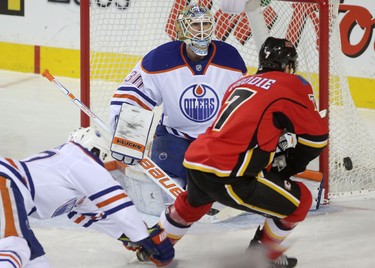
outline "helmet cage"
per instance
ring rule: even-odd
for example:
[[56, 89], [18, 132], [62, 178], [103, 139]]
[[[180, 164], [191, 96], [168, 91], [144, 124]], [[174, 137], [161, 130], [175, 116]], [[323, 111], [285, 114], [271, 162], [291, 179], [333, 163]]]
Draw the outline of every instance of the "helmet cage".
[[195, 5], [184, 7], [184, 9], [180, 13], [176, 21], [177, 39], [186, 43], [192, 50], [196, 54], [200, 56], [204, 56], [208, 54], [208, 47], [211, 42], [212, 37], [214, 30], [214, 18], [211, 12], [206, 8], [201, 6]]

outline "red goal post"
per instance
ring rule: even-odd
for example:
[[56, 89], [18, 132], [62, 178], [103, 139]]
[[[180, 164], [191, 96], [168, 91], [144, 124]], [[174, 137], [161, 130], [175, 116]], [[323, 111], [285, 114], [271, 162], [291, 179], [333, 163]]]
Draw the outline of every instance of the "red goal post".
[[[297, 47], [299, 58], [298, 72], [306, 78], [312, 85], [316, 96], [319, 100], [319, 110], [329, 109], [328, 117], [330, 129], [329, 148], [326, 148], [319, 159], [319, 163], [314, 163], [312, 169], [318, 169], [324, 174], [326, 199], [341, 196], [368, 193], [375, 189], [375, 160], [373, 154], [375, 147], [374, 143], [357, 114], [356, 108], [351, 98], [346, 76], [342, 65], [338, 7], [341, 0], [261, 0], [261, 10], [271, 35], [290, 39]], [[219, 0], [202, 0], [198, 1], [182, 0], [165, 1], [143, 0], [90, 0], [81, 0], [81, 100], [106, 122], [108, 119], [109, 101], [114, 91], [139, 59], [153, 48], [174, 38], [174, 21], [179, 10], [188, 3], [197, 2], [211, 9], [214, 14], [217, 25], [215, 32], [215, 39], [219, 39], [234, 45], [245, 59], [249, 73], [253, 73], [257, 67], [258, 60], [250, 24], [246, 14], [224, 14], [218, 7]], [[82, 114], [81, 121], [82, 126], [88, 126], [91, 122]]]

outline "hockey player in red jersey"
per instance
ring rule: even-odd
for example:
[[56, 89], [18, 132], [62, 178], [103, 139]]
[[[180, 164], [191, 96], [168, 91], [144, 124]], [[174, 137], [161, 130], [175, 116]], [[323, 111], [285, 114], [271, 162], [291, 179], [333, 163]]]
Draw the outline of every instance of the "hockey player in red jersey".
[[[161, 215], [160, 224], [168, 234], [171, 240], [175, 243], [188, 231], [190, 226], [201, 218], [210, 209], [213, 202], [217, 201], [225, 205], [238, 209], [264, 215], [265, 219], [263, 226], [259, 227], [249, 246], [249, 251], [255, 248], [263, 248], [270, 267], [296, 267], [297, 258], [288, 257], [283, 253], [286, 249], [283, 242], [297, 224], [305, 219], [312, 202], [311, 194], [303, 183], [290, 180], [291, 176], [305, 170], [309, 162], [318, 156], [327, 143], [328, 135], [327, 121], [321, 117], [315, 103], [311, 85], [299, 75], [295, 75], [297, 56], [297, 51], [289, 40], [269, 37], [264, 43], [259, 54], [259, 68], [256, 74], [239, 79], [229, 87], [224, 97], [221, 108], [213, 124], [191, 144], [185, 155], [184, 165], [188, 170], [188, 191], [179, 195], [173, 205], [169, 206]], [[271, 167], [279, 138], [285, 131], [296, 134], [297, 140], [296, 146], [285, 151], [286, 166], [280, 170]]]
[[27, 218], [47, 219], [65, 214], [74, 222], [86, 228], [90, 227], [102, 231], [120, 241], [130, 250], [136, 250], [142, 248], [157, 266], [164, 266], [171, 262], [174, 256], [173, 246], [161, 228], [157, 226], [148, 229], [132, 202], [118, 182], [114, 180], [108, 171], [104, 168], [103, 161], [109, 158], [109, 149], [110, 141], [104, 142], [100, 132], [91, 128], [86, 128], [72, 132], [70, 141], [54, 149], [48, 150], [21, 161], [8, 158], [0, 158], [0, 263], [2, 268], [49, 268], [50, 266], [41, 245], [30, 228]]

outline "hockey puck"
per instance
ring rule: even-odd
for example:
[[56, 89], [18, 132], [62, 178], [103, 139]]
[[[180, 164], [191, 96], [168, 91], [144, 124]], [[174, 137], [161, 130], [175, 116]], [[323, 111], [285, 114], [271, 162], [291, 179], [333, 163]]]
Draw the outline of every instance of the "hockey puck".
[[353, 169], [353, 165], [352, 161], [350, 157], [346, 157], [344, 158], [343, 159], [343, 164], [346, 170], [351, 170]]

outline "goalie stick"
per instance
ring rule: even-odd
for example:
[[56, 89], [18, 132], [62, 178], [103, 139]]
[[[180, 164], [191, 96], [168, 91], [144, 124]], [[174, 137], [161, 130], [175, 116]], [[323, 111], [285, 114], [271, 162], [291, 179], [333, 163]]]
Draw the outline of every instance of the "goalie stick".
[[[149, 157], [145, 156], [143, 159], [138, 161], [136, 165], [139, 166], [144, 173], [167, 194], [174, 200], [180, 193], [184, 191], [175, 181], [152, 161]], [[104, 130], [111, 135], [113, 134], [111, 129], [89, 108], [84, 104], [77, 98], [61, 83], [46, 69], [41, 75], [46, 78], [51, 82], [65, 95], [77, 106], [100, 126]], [[242, 213], [242, 211], [233, 209], [228, 207], [224, 207], [220, 210], [213, 208], [211, 215], [207, 215], [203, 216], [200, 222], [207, 223], [214, 223], [226, 220]]]
[[[145, 156], [143, 159], [138, 161], [137, 164], [152, 181], [165, 191], [168, 195], [174, 199], [178, 196], [178, 194], [184, 191], [179, 185], [155, 164], [152, 160]], [[42, 74], [45, 77], [50, 81], [56, 85], [64, 95], [68, 96], [71, 100], [77, 106], [84, 112], [109, 134], [113, 135], [112, 130], [93, 112], [77, 98], [46, 69]]]

